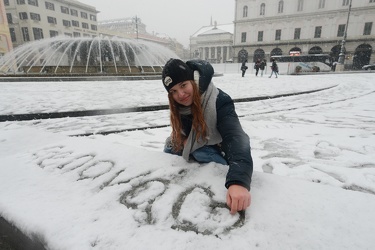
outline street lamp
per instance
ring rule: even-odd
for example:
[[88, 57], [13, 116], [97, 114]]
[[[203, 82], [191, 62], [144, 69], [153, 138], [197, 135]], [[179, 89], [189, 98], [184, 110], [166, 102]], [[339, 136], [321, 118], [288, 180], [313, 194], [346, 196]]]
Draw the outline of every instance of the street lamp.
[[343, 71], [344, 69], [345, 55], [346, 49], [345, 51], [345, 46], [347, 35], [347, 31], [349, 22], [350, 12], [351, 12], [352, 0], [350, 0], [349, 5], [348, 11], [347, 22], [345, 28], [344, 36], [342, 41], [341, 44], [341, 48], [338, 61], [339, 70], [337, 71]]
[[136, 15], [135, 18], [132, 18], [135, 20], [136, 30], [136, 38], [138, 41], [138, 31], [139, 33], [138, 28], [138, 18]]

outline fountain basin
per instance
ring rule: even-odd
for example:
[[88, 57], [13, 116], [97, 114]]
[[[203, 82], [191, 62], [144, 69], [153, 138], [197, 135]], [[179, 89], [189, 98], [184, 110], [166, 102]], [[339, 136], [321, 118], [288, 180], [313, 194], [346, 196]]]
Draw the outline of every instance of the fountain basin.
[[176, 54], [164, 46], [154, 43], [146, 41], [129, 39], [101, 37], [87, 38], [54, 37], [54, 38], [40, 40], [28, 43], [21, 46], [6, 54], [0, 61], [0, 71], [5, 78], [22, 77], [43, 77], [47, 76], [52, 77], [105, 76], [118, 76], [160, 76], [163, 66], [169, 58], [179, 58]]

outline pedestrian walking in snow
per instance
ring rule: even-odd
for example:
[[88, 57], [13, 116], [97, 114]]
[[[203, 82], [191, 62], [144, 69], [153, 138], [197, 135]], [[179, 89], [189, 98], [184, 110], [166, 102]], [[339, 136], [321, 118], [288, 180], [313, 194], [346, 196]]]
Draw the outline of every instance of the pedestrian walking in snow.
[[273, 77], [272, 76], [274, 72], [277, 79], [278, 77], [278, 66], [275, 59], [273, 57], [272, 60], [271, 70], [272, 70], [270, 77], [269, 75], [269, 78]]
[[242, 73], [242, 77], [244, 77], [247, 69], [249, 68], [246, 66], [247, 60], [246, 60], [242, 62], [241, 69]]
[[260, 64], [261, 78], [263, 75], [264, 71], [266, 67], [266, 63], [267, 64], [265, 59], [263, 59]]

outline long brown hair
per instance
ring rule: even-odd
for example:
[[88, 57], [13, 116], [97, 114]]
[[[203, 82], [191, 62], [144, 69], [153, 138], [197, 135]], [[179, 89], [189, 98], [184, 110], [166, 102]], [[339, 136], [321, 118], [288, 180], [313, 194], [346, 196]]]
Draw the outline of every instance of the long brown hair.
[[[193, 117], [192, 124], [192, 128], [196, 133], [195, 140], [206, 140], [207, 134], [207, 126], [204, 117], [203, 110], [201, 104], [201, 96], [197, 84], [193, 80], [189, 80], [193, 87], [193, 101], [191, 107], [191, 113]], [[184, 141], [187, 137], [182, 134], [182, 128], [181, 115], [179, 109], [181, 105], [176, 102], [173, 98], [172, 94], [170, 92], [168, 95], [170, 111], [170, 118], [172, 130], [171, 136], [173, 145], [173, 150], [177, 152], [183, 149]]]

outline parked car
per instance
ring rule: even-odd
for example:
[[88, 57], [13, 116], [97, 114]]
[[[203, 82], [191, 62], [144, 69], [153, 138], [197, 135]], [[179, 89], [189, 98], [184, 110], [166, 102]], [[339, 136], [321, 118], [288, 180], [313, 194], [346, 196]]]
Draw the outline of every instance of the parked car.
[[361, 68], [364, 70], [375, 70], [375, 64], [371, 64], [369, 65], [365, 65]]

